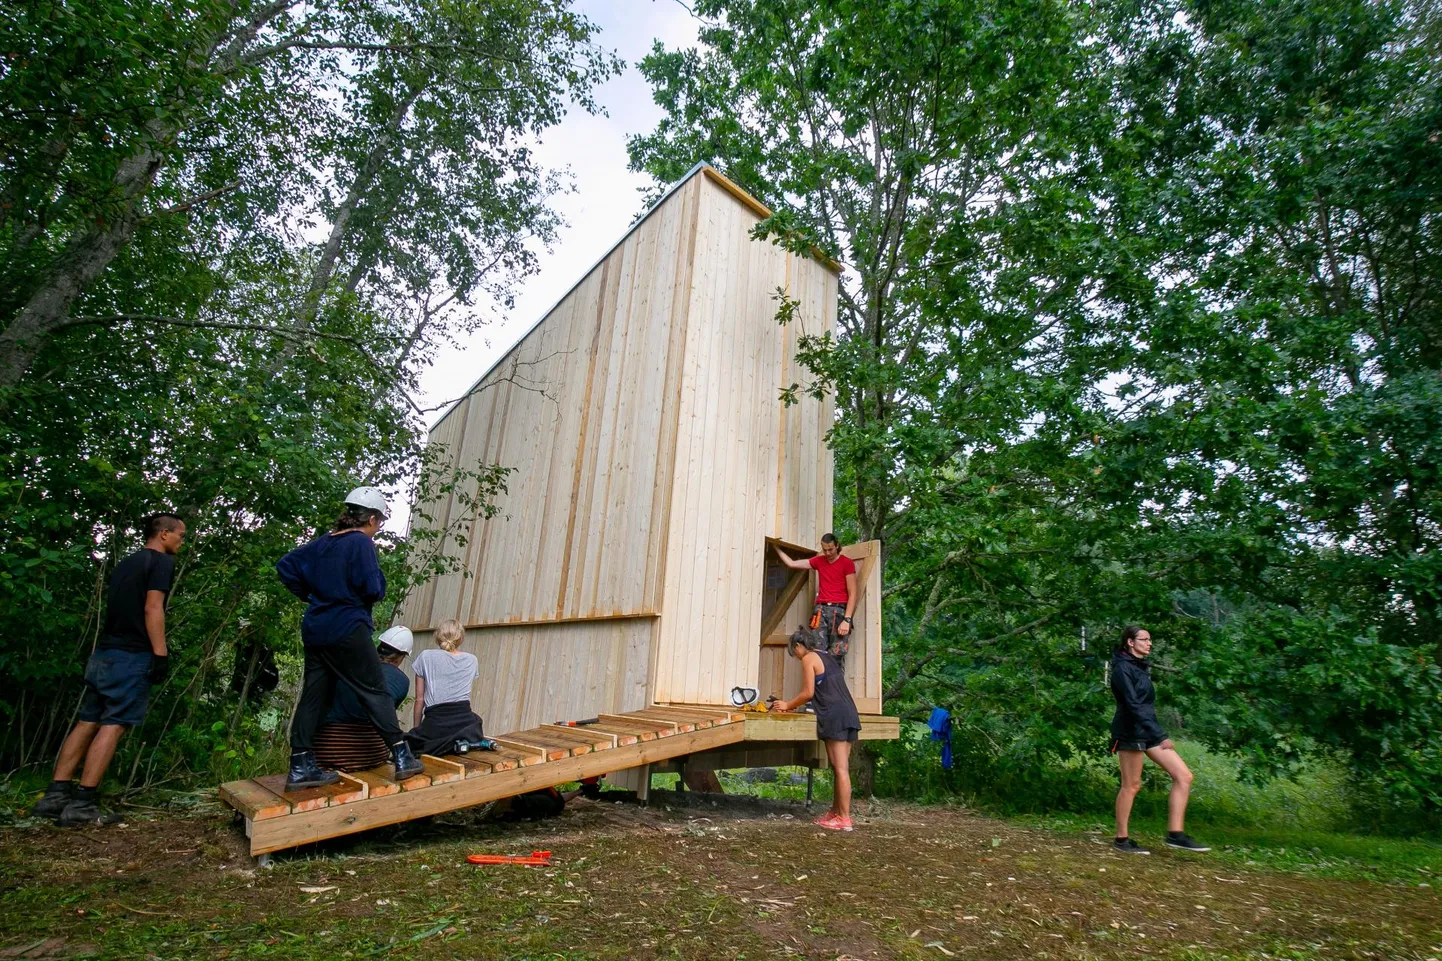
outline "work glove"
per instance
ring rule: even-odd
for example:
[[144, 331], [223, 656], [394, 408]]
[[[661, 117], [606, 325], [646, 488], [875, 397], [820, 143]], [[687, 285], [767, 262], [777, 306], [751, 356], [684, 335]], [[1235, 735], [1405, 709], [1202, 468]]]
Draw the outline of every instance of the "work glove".
[[148, 675], [148, 680], [151, 685], [162, 684], [169, 674], [169, 659], [167, 655], [153, 655]]

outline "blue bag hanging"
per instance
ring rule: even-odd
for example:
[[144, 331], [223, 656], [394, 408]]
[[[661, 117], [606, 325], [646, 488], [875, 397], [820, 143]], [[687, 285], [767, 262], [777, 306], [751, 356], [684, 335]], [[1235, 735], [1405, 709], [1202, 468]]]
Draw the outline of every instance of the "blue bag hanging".
[[931, 740], [942, 742], [941, 753], [941, 761], [943, 769], [950, 770], [953, 765], [951, 739], [952, 720], [950, 712], [943, 708], [937, 707], [932, 710], [928, 723], [931, 730]]

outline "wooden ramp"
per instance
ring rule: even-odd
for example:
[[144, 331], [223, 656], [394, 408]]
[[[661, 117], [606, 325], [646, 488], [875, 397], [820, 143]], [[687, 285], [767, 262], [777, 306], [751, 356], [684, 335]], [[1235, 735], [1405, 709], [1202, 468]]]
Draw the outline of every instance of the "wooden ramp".
[[719, 707], [658, 707], [601, 717], [599, 723], [576, 727], [549, 725], [493, 737], [502, 750], [441, 757], [422, 756], [426, 772], [399, 783], [390, 779], [390, 765], [345, 775], [339, 783], [322, 788], [285, 792], [283, 774], [226, 783], [220, 787], [220, 798], [244, 817], [253, 856], [489, 802], [552, 786], [731, 745], [743, 741], [746, 714]]

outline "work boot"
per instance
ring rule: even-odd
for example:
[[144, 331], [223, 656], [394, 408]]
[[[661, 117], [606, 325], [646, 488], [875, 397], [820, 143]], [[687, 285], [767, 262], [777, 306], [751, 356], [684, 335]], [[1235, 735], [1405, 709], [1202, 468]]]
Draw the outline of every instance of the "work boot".
[[53, 782], [41, 798], [32, 809], [32, 816], [48, 818], [54, 820], [58, 819], [73, 798], [72, 782], [65, 782]]
[[401, 740], [392, 746], [393, 763], [395, 768], [394, 779], [399, 782], [425, 772], [424, 766], [416, 757], [407, 741]]
[[290, 770], [287, 778], [285, 790], [290, 791], [324, 786], [335, 783], [341, 779], [337, 773], [320, 767], [311, 751], [292, 753]]
[[96, 789], [80, 789], [57, 818], [60, 827], [102, 826], [121, 822], [123, 818], [119, 815], [102, 812], [98, 805], [96, 797]]

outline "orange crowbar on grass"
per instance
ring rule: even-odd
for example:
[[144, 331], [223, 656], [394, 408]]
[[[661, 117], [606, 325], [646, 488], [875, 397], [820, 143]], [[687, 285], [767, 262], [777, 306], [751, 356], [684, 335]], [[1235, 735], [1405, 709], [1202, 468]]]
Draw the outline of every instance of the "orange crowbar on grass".
[[466, 857], [469, 863], [481, 865], [510, 865], [551, 866], [551, 851], [534, 850], [529, 856], [496, 855], [486, 854], [473, 854]]

